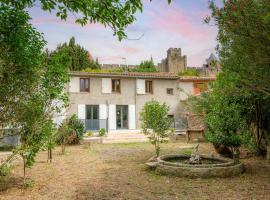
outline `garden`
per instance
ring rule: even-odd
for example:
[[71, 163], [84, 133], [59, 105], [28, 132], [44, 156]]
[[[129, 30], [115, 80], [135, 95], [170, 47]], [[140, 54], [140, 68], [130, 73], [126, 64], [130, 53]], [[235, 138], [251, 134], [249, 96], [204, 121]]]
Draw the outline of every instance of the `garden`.
[[[18, 163], [10, 176], [0, 180], [0, 199], [67, 199], [104, 199], [154, 199], [233, 199], [237, 200], [256, 199], [269, 199], [270, 185], [269, 186], [270, 174], [270, 165], [266, 160], [260, 157], [252, 157], [240, 158], [245, 165], [246, 170], [242, 175], [230, 178], [194, 179], [158, 175], [148, 168], [145, 164], [153, 154], [153, 146], [148, 143], [130, 143], [128, 144], [88, 144], [71, 146], [67, 146], [65, 155], [62, 155], [61, 146], [57, 147], [54, 151], [52, 163], [47, 163], [47, 152], [43, 151], [38, 154], [35, 165], [31, 169], [27, 170], [27, 177], [33, 181], [26, 189], [23, 183], [23, 177], [22, 162]], [[162, 143], [161, 154], [181, 153], [190, 154], [193, 149], [181, 149], [180, 146], [187, 146], [185, 142], [171, 143]], [[211, 144], [201, 142], [200, 153], [216, 153]]]

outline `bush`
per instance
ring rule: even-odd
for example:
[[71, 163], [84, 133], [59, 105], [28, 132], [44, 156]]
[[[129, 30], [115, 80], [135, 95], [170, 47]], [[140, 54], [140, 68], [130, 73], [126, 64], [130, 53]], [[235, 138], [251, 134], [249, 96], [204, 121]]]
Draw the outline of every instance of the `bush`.
[[189, 68], [190, 69], [186, 69], [185, 71], [179, 73], [179, 76], [199, 76], [199, 72], [195, 69]]
[[103, 128], [102, 127], [99, 131], [99, 136], [101, 137], [105, 135], [106, 134], [106, 130]]
[[0, 176], [6, 176], [10, 175], [12, 168], [10, 165], [4, 165], [0, 167]]
[[82, 138], [85, 131], [84, 130], [84, 126], [83, 122], [81, 122], [75, 114], [69, 118], [64, 121], [61, 125], [58, 130], [58, 133], [56, 137], [56, 142], [59, 144], [64, 144], [62, 143], [69, 144], [78, 144]]
[[92, 131], [88, 131], [84, 134], [86, 135], [84, 136], [91, 137], [94, 135]]

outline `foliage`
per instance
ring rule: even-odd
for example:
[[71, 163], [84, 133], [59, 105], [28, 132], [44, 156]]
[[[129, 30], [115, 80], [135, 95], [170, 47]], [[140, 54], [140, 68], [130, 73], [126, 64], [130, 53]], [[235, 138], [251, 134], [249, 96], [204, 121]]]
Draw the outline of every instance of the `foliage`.
[[62, 145], [71, 144], [78, 144], [82, 138], [85, 131], [84, 130], [84, 126], [83, 122], [79, 120], [77, 116], [75, 114], [71, 116], [64, 121], [62, 123], [58, 130], [57, 136], [56, 137], [56, 141], [57, 143]]
[[151, 60], [146, 60], [141, 62], [139, 66], [133, 69], [130, 69], [130, 71], [137, 72], [158, 72], [158, 71], [155, 66], [152, 57]]
[[4, 165], [4, 166], [0, 168], [0, 177], [3, 176], [9, 176], [12, 170], [12, 166], [10, 165]]
[[24, 181], [25, 179], [25, 167], [31, 167], [34, 163], [34, 159], [38, 152], [46, 143], [54, 128], [52, 119], [53, 113], [57, 113], [66, 103], [67, 97], [64, 91], [65, 85], [69, 79], [68, 72], [64, 61], [61, 56], [52, 56], [48, 59], [42, 51], [45, 44], [42, 35], [33, 28], [29, 22], [30, 18], [26, 12], [6, 5], [1, 5], [0, 16], [1, 20], [0, 25], [0, 86], [1, 95], [0, 100], [1, 113], [0, 122], [3, 126], [9, 126], [13, 128], [18, 128], [21, 140], [21, 144], [14, 150], [14, 154], [19, 154], [23, 158], [24, 168]]
[[179, 72], [179, 76], [199, 76], [199, 73], [196, 69], [190, 68], [186, 69], [185, 71], [181, 72]]
[[222, 65], [222, 69], [231, 73], [235, 73], [239, 76], [239, 80], [243, 86], [253, 91], [263, 93], [270, 96], [270, 86], [269, 82], [270, 70], [269, 66], [270, 64], [270, 55], [265, 52], [269, 52], [270, 34], [270, 18], [269, 16], [270, 2], [263, 0], [237, 0], [233, 1], [226, 1], [222, 8], [218, 8], [213, 2], [209, 5], [212, 12], [212, 18], [214, 22], [219, 28], [218, 37], [219, 44], [218, 49], [219, 56], [221, 59]]
[[[32, 7], [37, 4], [40, 4], [42, 9], [49, 12], [56, 11], [56, 16], [63, 20], [67, 19], [69, 15], [75, 16], [74, 22], [85, 26], [88, 22], [93, 23], [98, 23], [102, 24], [106, 27], [110, 27], [113, 31], [115, 36], [116, 34], [120, 40], [127, 37], [124, 32], [125, 28], [136, 20], [135, 16], [134, 16], [137, 11], [142, 11], [143, 7], [141, 0], [129, 0], [121, 1], [117, 0], [95, 1], [97, 0], [77, 1], [73, 1], [51, 0], [47, 1], [43, 0], [2, 0], [0, 1], [13, 6], [20, 9], [24, 9], [28, 7]], [[168, 0], [169, 4], [172, 0]]]
[[149, 135], [149, 139], [151, 143], [155, 146], [156, 156], [159, 156], [160, 150], [160, 143], [165, 142], [164, 138], [168, 136], [167, 132], [170, 128], [172, 122], [170, 117], [168, 117], [168, 114], [169, 108], [165, 103], [161, 104], [159, 102], [152, 100], [153, 101], [146, 102], [141, 113], [140, 113], [142, 124], [143, 133], [147, 135]]
[[99, 131], [99, 136], [101, 137], [105, 135], [106, 134], [106, 130], [103, 128], [102, 127]]
[[58, 129], [56, 136], [56, 143], [61, 145], [62, 149], [62, 154], [66, 153], [65, 152], [65, 148], [68, 142], [70, 135], [71, 131], [68, 126], [67, 123], [62, 123], [60, 127]]
[[[253, 133], [254, 137], [250, 137], [249, 141], [254, 144], [251, 139], [255, 137], [256, 146], [263, 155], [270, 144], [270, 125], [269, 121], [270, 117], [270, 89], [269, 85], [270, 67], [270, 56], [269, 51], [270, 37], [270, 19], [269, 15], [270, 1], [261, 0], [257, 1], [253, 0], [236, 0], [234, 1], [225, 1], [223, 7], [219, 8], [211, 1], [210, 8], [212, 11], [212, 18], [206, 18], [206, 22], [211, 23], [212, 19], [219, 29], [218, 36], [218, 51], [221, 62], [222, 72], [218, 77], [216, 83], [214, 84], [213, 91], [205, 101], [203, 100], [207, 116], [212, 104], [220, 104], [220, 112], [226, 111], [227, 107], [231, 106], [235, 108], [241, 118], [238, 128], [242, 129], [241, 126], [242, 121], [246, 123], [245, 134]], [[218, 99], [223, 97], [227, 99], [225, 103]], [[236, 122], [238, 117], [234, 118]]]
[[93, 59], [88, 51], [79, 45], [75, 43], [75, 39], [74, 37], [70, 38], [68, 45], [67, 43], [66, 43], [58, 45], [55, 51], [54, 50], [51, 54], [55, 56], [65, 56], [65, 58], [68, 62], [67, 61], [67, 66], [70, 70], [75, 71], [80, 71], [87, 68], [94, 69], [99, 69], [100, 67], [98, 61], [94, 62]]
[[87, 131], [84, 135], [88, 137], [90, 137], [94, 136], [94, 133], [91, 131]]
[[83, 72], [98, 73], [121, 73], [125, 72], [125, 69], [121, 67], [117, 68], [109, 69], [97, 69], [87, 68], [82, 70]]

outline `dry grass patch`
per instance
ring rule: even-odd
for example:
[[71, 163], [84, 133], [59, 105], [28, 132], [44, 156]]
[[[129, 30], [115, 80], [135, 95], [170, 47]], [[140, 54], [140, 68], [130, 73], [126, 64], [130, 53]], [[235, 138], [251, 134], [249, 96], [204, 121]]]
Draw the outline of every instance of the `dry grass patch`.
[[[164, 200], [179, 199], [233, 199], [238, 200], [245, 199], [269, 199], [270, 189], [270, 163], [260, 158], [251, 158], [242, 160], [246, 166], [246, 173], [238, 177], [223, 179], [194, 179], [180, 178], [165, 176], [160, 176], [148, 170], [144, 164], [154, 153], [153, 146], [147, 143], [134, 143], [132, 144], [120, 144], [88, 145], [68, 146], [66, 150], [66, 155], [60, 155], [60, 148], [54, 149], [53, 163], [46, 163], [47, 156], [46, 152], [41, 152], [37, 158], [37, 162], [32, 169], [27, 171], [28, 177], [36, 183], [33, 186], [26, 189], [22, 187], [22, 168], [21, 164], [15, 167], [13, 174], [8, 178], [0, 179], [0, 199], [59, 199], [76, 199], [80, 200], [87, 199], [96, 200], [123, 199], [134, 200], [132, 199], [153, 200], [160, 199]], [[180, 143], [163, 144], [161, 154], [182, 152], [187, 150], [181, 150], [179, 146], [188, 144]], [[210, 144], [202, 144], [200, 147], [200, 153], [209, 153], [214, 152]]]

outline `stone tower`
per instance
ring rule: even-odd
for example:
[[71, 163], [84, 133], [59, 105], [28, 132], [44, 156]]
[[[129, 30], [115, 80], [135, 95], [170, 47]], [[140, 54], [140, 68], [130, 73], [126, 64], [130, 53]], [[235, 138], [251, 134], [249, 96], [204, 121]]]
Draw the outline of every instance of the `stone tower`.
[[181, 53], [181, 48], [171, 48], [167, 50], [167, 58], [163, 59], [158, 65], [158, 70], [162, 72], [170, 72], [177, 73], [185, 71], [187, 67], [187, 57], [184, 55], [183, 57]]

